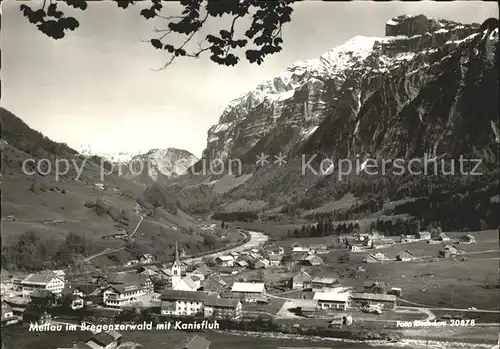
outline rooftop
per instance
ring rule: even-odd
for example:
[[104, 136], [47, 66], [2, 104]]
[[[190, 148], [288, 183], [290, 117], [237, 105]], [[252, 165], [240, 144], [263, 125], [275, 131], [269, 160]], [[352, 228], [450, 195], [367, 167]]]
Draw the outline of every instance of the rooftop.
[[389, 301], [394, 302], [396, 301], [396, 297], [395, 295], [381, 294], [361, 293], [353, 293], [352, 296], [353, 299], [367, 300], [382, 301]]
[[165, 290], [160, 298], [161, 300], [172, 301], [205, 301], [211, 294], [210, 292], [194, 291], [187, 291], [169, 290]]
[[232, 287], [231, 291], [234, 292], [248, 292], [259, 293], [264, 292], [265, 288], [265, 284], [263, 283], [253, 283], [239, 282], [235, 282]]
[[34, 274], [30, 274], [20, 283], [25, 284], [39, 284], [41, 285], [46, 284], [53, 280], [57, 276], [54, 272], [50, 271], [46, 271]]
[[314, 295], [313, 299], [316, 300], [326, 301], [343, 302], [347, 302], [349, 298], [349, 293], [343, 293], [323, 292], [316, 292]]
[[187, 338], [181, 345], [176, 348], [179, 349], [209, 349], [210, 347], [211, 342], [210, 342], [203, 337], [197, 336], [199, 335], [194, 335], [194, 336]]
[[219, 298], [212, 296], [207, 299], [205, 303], [206, 306], [216, 307], [227, 308], [236, 308], [240, 302], [238, 299], [224, 298]]

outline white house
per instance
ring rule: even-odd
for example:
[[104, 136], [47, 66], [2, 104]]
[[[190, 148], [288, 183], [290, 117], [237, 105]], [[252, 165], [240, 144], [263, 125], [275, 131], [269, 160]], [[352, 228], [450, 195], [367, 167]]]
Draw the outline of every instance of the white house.
[[145, 264], [152, 263], [154, 260], [154, 256], [150, 253], [144, 253], [146, 254], [142, 254], [139, 258], [139, 262]]
[[235, 294], [236, 298], [244, 298], [246, 302], [255, 302], [259, 300], [264, 298], [265, 287], [264, 283], [237, 282], [236, 282], [232, 285], [231, 293]]
[[205, 318], [235, 319], [236, 320], [240, 319], [242, 315], [242, 304], [239, 299], [222, 298], [214, 296], [208, 298], [204, 303], [204, 314]]
[[349, 248], [351, 252], [359, 252], [361, 251], [361, 247], [356, 245], [350, 245]]
[[347, 310], [349, 298], [349, 293], [322, 292], [315, 292], [313, 299], [318, 301], [318, 308], [322, 309]]
[[310, 284], [312, 277], [306, 272], [302, 270], [292, 278], [292, 288], [293, 290], [297, 290], [305, 288]]
[[50, 271], [46, 271], [40, 273], [28, 275], [21, 283], [23, 297], [28, 297], [36, 290], [47, 290], [55, 294], [59, 294], [63, 291], [65, 284], [64, 280], [57, 276], [54, 272]]
[[310, 250], [309, 246], [302, 246], [298, 245], [298, 246], [293, 247], [292, 252], [310, 252]]
[[420, 231], [422, 232], [418, 232], [417, 235], [420, 240], [430, 240], [431, 238], [431, 233], [427, 231]]
[[103, 292], [103, 301], [104, 305], [108, 307], [119, 308], [130, 306], [137, 303], [141, 301], [143, 296], [146, 294], [144, 288], [140, 285], [136, 284], [132, 284], [126, 285], [119, 284], [108, 286]]
[[161, 315], [190, 316], [203, 313], [203, 307], [204, 303], [212, 294], [208, 292], [192, 291], [187, 291], [165, 290], [161, 296]]
[[282, 265], [283, 255], [279, 254], [274, 254], [269, 256], [269, 265], [272, 267], [281, 267]]

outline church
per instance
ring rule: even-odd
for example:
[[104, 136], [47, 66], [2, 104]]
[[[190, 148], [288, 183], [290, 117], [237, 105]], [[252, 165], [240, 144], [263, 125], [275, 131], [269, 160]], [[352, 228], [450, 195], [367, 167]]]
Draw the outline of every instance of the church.
[[172, 290], [185, 291], [198, 291], [201, 287], [201, 278], [196, 275], [182, 275], [182, 264], [179, 257], [178, 245], [176, 241], [175, 250], [174, 261], [170, 269]]

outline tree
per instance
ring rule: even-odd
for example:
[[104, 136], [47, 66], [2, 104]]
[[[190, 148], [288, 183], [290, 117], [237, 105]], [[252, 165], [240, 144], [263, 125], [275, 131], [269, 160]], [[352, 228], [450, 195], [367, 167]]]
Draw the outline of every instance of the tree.
[[[160, 28], [155, 27], [154, 31], [157, 36], [148, 41], [156, 49], [165, 51], [170, 57], [161, 69], [165, 69], [178, 57], [199, 58], [202, 53], [209, 52], [211, 61], [221, 65], [234, 66], [241, 60], [235, 51], [246, 47], [245, 58], [251, 63], [261, 64], [266, 56], [282, 51], [282, 25], [291, 21], [292, 7], [293, 0], [266, 1], [254, 0], [223, 1], [213, 0], [204, 1], [200, 0], [181, 0], [180, 5], [182, 10], [180, 15], [165, 15], [162, 2], [158, 0], [152, 0], [150, 8], [144, 8], [140, 13], [146, 20], [153, 19], [162, 20], [165, 24]], [[28, 4], [20, 4], [20, 9], [27, 20], [36, 26], [38, 30], [47, 36], [54, 39], [60, 39], [64, 38], [68, 30], [74, 31], [81, 25], [75, 17], [65, 15], [58, 6], [62, 2], [78, 10], [85, 11], [88, 6], [88, 1], [82, 0], [65, 0], [60, 2], [50, 1], [44, 1], [39, 9], [34, 9]], [[188, 48], [195, 34], [200, 31], [209, 20], [225, 16], [232, 18], [230, 26], [216, 33], [206, 35], [203, 41], [198, 44], [196, 49]], [[243, 36], [238, 36], [236, 32], [236, 23], [243, 18], [252, 18], [249, 25]], [[184, 36], [182, 44], [175, 46], [162, 41], [173, 33]], [[139, 1], [123, 0], [114, 0], [119, 8], [126, 9], [136, 4]], [[252, 44], [253, 48], [247, 48]]]

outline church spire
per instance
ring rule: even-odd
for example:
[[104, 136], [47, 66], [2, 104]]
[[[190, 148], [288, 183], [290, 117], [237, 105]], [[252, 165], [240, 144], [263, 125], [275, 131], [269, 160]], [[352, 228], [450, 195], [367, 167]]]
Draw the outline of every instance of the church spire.
[[178, 263], [180, 262], [179, 259], [178, 245], [176, 240], [175, 245], [175, 258], [174, 263]]

